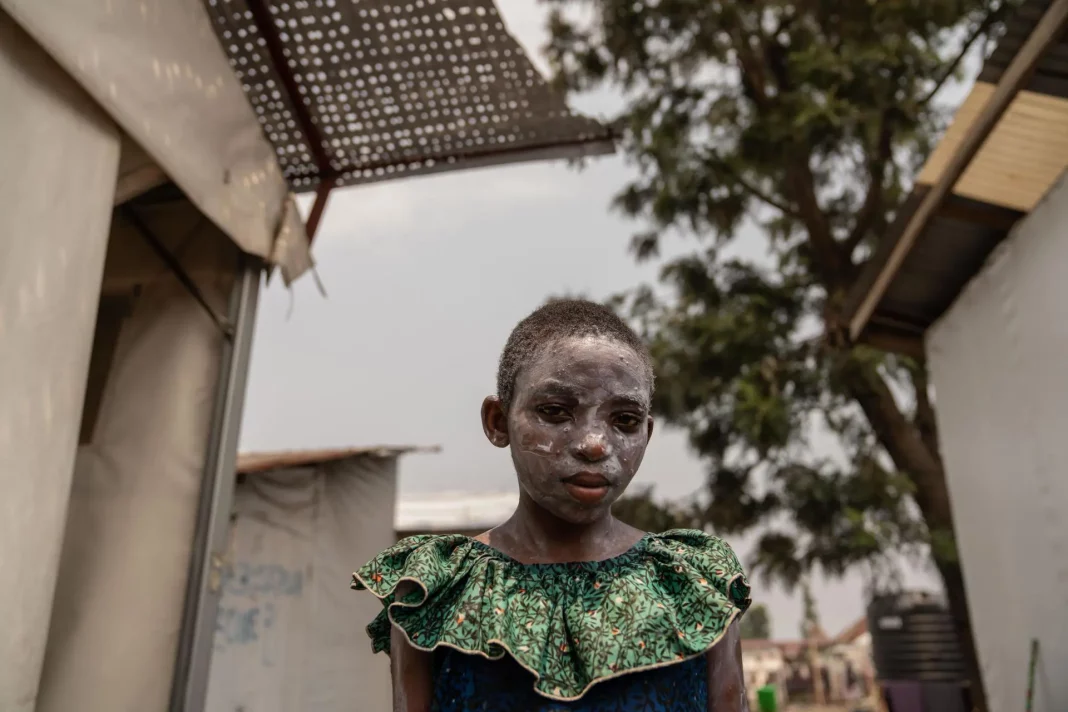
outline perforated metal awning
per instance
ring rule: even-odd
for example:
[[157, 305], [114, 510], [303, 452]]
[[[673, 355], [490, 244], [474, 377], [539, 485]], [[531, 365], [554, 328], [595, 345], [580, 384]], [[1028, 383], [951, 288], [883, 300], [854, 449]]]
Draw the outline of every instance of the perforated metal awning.
[[602, 154], [614, 151], [612, 132], [596, 121], [573, 114], [538, 73], [518, 43], [509, 34], [492, 0], [205, 0], [214, 27], [293, 189], [304, 193], [328, 182], [329, 187], [373, 182], [400, 177], [529, 160]]

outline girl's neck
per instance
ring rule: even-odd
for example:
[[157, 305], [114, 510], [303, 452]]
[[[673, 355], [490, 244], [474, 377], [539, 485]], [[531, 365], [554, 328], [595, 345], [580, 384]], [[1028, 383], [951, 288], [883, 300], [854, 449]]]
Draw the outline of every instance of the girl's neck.
[[643, 533], [621, 522], [608, 513], [592, 522], [578, 524], [563, 520], [539, 506], [525, 494], [521, 493], [519, 504], [514, 514], [503, 524], [479, 538], [512, 558], [524, 563], [556, 563], [603, 560], [617, 556], [633, 548]]

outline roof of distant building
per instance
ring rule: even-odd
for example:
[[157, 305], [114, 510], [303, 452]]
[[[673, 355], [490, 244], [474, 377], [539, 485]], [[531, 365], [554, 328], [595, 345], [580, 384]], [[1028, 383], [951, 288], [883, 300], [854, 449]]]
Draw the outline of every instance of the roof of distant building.
[[[755, 651], [771, 649], [780, 649], [785, 657], [793, 657], [802, 652], [809, 643], [803, 640], [747, 639], [741, 641], [743, 651]], [[821, 630], [817, 629], [816, 643], [820, 646], [849, 644], [854, 642], [868, 630], [866, 616], [861, 618], [841, 631], [835, 638], [828, 638]]]
[[868, 631], [868, 623], [866, 617], [861, 617], [855, 622], [840, 632], [832, 641], [839, 644], [854, 642], [861, 636]]
[[236, 473], [241, 474], [260, 473], [290, 467], [303, 467], [338, 461], [354, 457], [397, 457], [401, 455], [419, 452], [440, 452], [440, 447], [398, 446], [372, 446], [343, 448], [300, 450], [254, 453], [242, 453], [237, 457]]
[[504, 522], [514, 511], [518, 503], [518, 492], [489, 492], [483, 493], [443, 492], [439, 493], [421, 493], [416, 496], [401, 496], [398, 501], [395, 523], [395, 531], [408, 533], [417, 532], [424, 533], [465, 532], [480, 529], [490, 529]]

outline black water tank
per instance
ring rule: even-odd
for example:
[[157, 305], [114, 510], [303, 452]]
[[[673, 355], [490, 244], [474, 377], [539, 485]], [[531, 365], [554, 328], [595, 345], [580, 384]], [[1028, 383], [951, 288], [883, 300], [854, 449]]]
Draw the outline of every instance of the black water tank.
[[932, 682], [959, 682], [966, 679], [964, 663], [949, 611], [939, 597], [925, 592], [910, 592], [878, 596], [869, 604], [867, 616], [877, 677], [882, 680]]

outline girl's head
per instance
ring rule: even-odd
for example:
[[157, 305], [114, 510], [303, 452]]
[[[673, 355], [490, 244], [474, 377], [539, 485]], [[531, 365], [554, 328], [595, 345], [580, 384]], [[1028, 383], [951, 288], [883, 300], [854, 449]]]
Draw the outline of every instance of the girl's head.
[[636, 474], [653, 430], [650, 404], [653, 388], [653, 372], [649, 352], [639, 337], [609, 308], [585, 300], [557, 300], [544, 305], [514, 327], [502, 354], [497, 377], [497, 395], [485, 399], [482, 412], [484, 431], [494, 446], [510, 448], [522, 491], [538, 505], [559, 518], [574, 523], [589, 523], [605, 515]]

